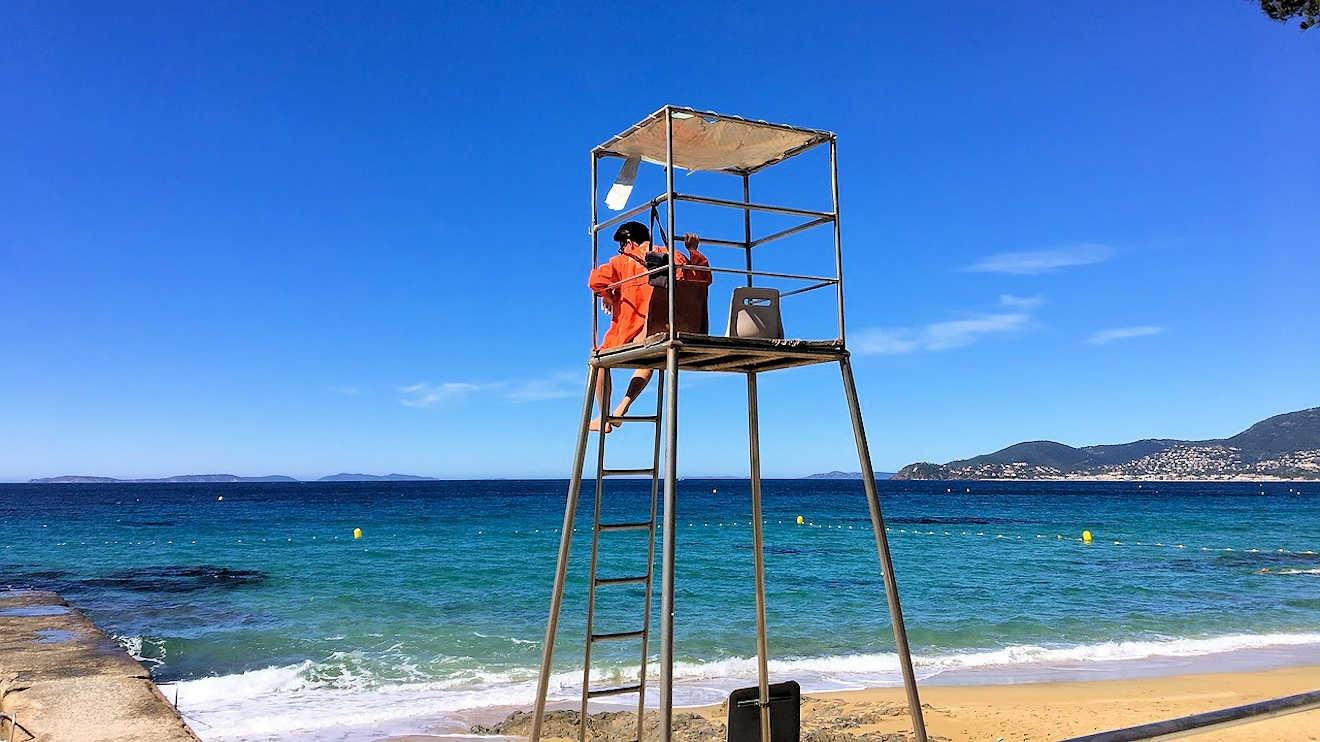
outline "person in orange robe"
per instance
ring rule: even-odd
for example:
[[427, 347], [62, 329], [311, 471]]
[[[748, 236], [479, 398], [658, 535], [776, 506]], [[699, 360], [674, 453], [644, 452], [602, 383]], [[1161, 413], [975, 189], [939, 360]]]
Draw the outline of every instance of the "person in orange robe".
[[[599, 349], [612, 348], [643, 339], [652, 289], [646, 276], [645, 255], [652, 250], [663, 254], [668, 251], [662, 246], [653, 248], [648, 227], [638, 222], [626, 222], [615, 232], [614, 239], [620, 246], [617, 254], [591, 272], [588, 282], [589, 287], [601, 300], [603, 310], [611, 314], [611, 324]], [[707, 258], [697, 250], [700, 241], [697, 235], [690, 233], [682, 238], [689, 255], [676, 252], [675, 259], [678, 280], [709, 284], [712, 280], [710, 271], [682, 270], [682, 265], [709, 266]], [[624, 396], [612, 412], [612, 417], [622, 417], [645, 388], [653, 374], [653, 369], [639, 369], [634, 372]], [[608, 370], [601, 368], [597, 385], [597, 400], [604, 405], [608, 406], [610, 394], [610, 378]], [[600, 430], [601, 420], [597, 418], [591, 422], [591, 431]], [[604, 429], [608, 432], [616, 426], [607, 422]]]

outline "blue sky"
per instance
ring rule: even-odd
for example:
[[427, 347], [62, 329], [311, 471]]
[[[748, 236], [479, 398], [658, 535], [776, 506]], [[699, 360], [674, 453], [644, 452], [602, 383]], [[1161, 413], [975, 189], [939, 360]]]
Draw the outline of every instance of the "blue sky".
[[[72, 473], [141, 477], [196, 472], [316, 476], [337, 471], [404, 472], [456, 477], [566, 474], [587, 358], [588, 150], [667, 102], [828, 129], [839, 133], [849, 336], [877, 468], [958, 458], [1041, 437], [1077, 445], [1153, 437], [1229, 436], [1259, 418], [1320, 403], [1320, 148], [1320, 34], [1270, 22], [1248, 1], [1225, 0], [1175, 12], [1166, 3], [959, 3], [955, 9], [874, 4], [653, 5], [624, 12], [603, 4], [8, 4], [0, 31], [0, 205], [0, 481]], [[769, 374], [760, 385], [766, 475], [857, 468], [836, 369], [823, 367]], [[691, 376], [684, 382], [681, 462], [688, 475], [745, 472], [744, 384], [739, 376]], [[779, 201], [811, 202], [819, 179], [787, 173], [773, 185]], [[615, 465], [636, 465], [645, 433], [622, 432]], [[789, 330], [821, 321], [815, 309], [785, 304]], [[719, 231], [696, 216], [681, 228]]]

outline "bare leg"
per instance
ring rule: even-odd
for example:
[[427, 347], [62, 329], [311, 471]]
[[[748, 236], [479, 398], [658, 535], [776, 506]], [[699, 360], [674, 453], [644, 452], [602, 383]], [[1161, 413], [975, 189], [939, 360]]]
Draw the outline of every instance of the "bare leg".
[[621, 417], [627, 414], [630, 407], [646, 388], [653, 374], [653, 369], [637, 369], [630, 380], [626, 393], [612, 413], [616, 417]]
[[[619, 417], [625, 415], [635, 400], [644, 391], [653, 373], [653, 369], [639, 369], [634, 372], [624, 397], [616, 408], [611, 412], [611, 416]], [[597, 402], [597, 409], [607, 409], [611, 396], [611, 381], [610, 370], [606, 368], [600, 368], [596, 386]], [[601, 428], [602, 421], [597, 417], [590, 422], [589, 430], [598, 432]], [[638, 342], [643, 340], [646, 331], [644, 326], [632, 340]], [[616, 428], [617, 424], [607, 422], [604, 427], [606, 433], [611, 432]]]
[[[606, 368], [599, 368], [596, 386], [596, 409], [600, 410], [608, 407], [611, 395], [611, 379], [610, 370]], [[594, 432], [600, 430], [602, 422], [599, 415], [590, 421], [589, 430]], [[606, 433], [611, 432], [615, 426], [607, 423], [605, 427]]]

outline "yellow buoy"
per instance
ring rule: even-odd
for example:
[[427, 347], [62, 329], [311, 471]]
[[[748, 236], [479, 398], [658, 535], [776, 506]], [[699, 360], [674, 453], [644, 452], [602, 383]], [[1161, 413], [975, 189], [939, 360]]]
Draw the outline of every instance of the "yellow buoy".
[[362, 538], [362, 530], [359, 528], [355, 528], [353, 531], [353, 537], [355, 540]]
[[1082, 538], [1083, 542], [1088, 544], [1092, 543], [1093, 537], [1089, 530], [1084, 530], [1082, 533]]
[[805, 523], [805, 519], [802, 515], [798, 515], [796, 518], [796, 522], [798, 525], [802, 525]]

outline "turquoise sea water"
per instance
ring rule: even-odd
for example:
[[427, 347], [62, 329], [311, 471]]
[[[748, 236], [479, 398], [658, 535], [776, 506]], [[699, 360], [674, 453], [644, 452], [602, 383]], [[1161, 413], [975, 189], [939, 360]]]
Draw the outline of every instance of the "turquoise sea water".
[[[386, 484], [0, 485], [0, 586], [56, 589], [143, 660], [205, 739], [340, 739], [372, 732], [458, 731], [482, 709], [531, 704], [567, 487], [563, 481], [460, 481]], [[1299, 662], [1320, 656], [1320, 484], [883, 482], [882, 496], [918, 674], [928, 682], [985, 682], [1219, 667], [1226, 662]], [[817, 689], [897, 683], [897, 669], [866, 506], [859, 481], [779, 480], [765, 482], [766, 553], [772, 674]], [[679, 488], [676, 654], [679, 702], [711, 702], [755, 677], [748, 484], [737, 480], [683, 480]], [[556, 698], [576, 698], [580, 675], [590, 511], [589, 484], [579, 516], [554, 678]], [[603, 588], [597, 607], [598, 631], [630, 631], [640, 623], [641, 588]], [[616, 533], [603, 536], [602, 576], [635, 575], [645, 562], [645, 533]], [[637, 645], [599, 644], [594, 663], [603, 681], [624, 679], [637, 668]], [[625, 521], [645, 512], [648, 483], [624, 480], [609, 492], [607, 507]], [[1077, 539], [1084, 528], [1096, 535], [1090, 546]]]

